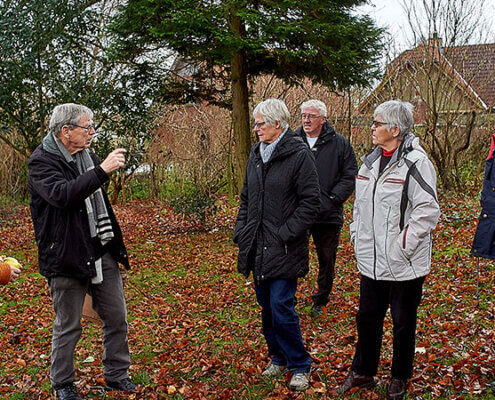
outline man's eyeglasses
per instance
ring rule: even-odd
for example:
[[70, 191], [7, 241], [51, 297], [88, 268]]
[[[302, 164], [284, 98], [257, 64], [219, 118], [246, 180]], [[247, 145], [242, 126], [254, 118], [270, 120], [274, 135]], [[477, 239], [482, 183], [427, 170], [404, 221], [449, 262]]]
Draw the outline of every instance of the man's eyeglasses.
[[377, 128], [378, 127], [385, 125], [389, 125], [389, 123], [387, 122], [382, 122], [374, 120], [373, 120], [371, 125], [373, 128], [373, 126]]
[[82, 126], [75, 124], [74, 124], [70, 126], [77, 127], [78, 127], [85, 130], [87, 132], [92, 131], [90, 130], [95, 130], [95, 126], [92, 124], [85, 127], [86, 126]]
[[304, 114], [301, 114], [302, 119], [309, 119], [311, 120], [321, 117], [321, 116], [313, 114], [308, 114], [302, 113]]
[[255, 130], [260, 128], [266, 124], [266, 122], [264, 121], [260, 122], [256, 122], [254, 125], [254, 128]]

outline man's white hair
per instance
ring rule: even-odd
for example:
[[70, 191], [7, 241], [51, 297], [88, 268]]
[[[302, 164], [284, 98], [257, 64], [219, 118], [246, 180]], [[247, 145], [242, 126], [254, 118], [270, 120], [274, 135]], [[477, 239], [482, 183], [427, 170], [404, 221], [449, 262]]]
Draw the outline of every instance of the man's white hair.
[[304, 109], [309, 108], [314, 108], [318, 110], [319, 112], [319, 116], [327, 117], [327, 108], [324, 102], [315, 99], [311, 99], [301, 104], [300, 108], [302, 113]]

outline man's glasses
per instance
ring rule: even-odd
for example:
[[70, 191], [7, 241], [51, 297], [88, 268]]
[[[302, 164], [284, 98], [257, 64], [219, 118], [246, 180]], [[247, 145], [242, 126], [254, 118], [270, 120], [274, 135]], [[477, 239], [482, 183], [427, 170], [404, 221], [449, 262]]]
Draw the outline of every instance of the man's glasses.
[[302, 119], [309, 119], [311, 120], [321, 117], [321, 116], [313, 114], [308, 114], [302, 113], [304, 114], [301, 114]]
[[264, 121], [260, 122], [256, 122], [254, 125], [254, 128], [255, 130], [260, 128], [266, 124], [266, 122]]
[[78, 127], [85, 130], [87, 132], [92, 131], [90, 130], [95, 130], [95, 126], [92, 124], [85, 127], [86, 126], [81, 126], [76, 124], [72, 124], [71, 126], [76, 127]]

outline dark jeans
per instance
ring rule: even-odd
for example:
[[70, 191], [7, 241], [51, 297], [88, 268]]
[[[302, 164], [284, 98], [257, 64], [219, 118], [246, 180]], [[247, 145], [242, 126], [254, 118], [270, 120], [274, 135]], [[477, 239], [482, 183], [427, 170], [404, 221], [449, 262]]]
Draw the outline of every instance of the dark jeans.
[[415, 348], [415, 335], [417, 315], [417, 311], [422, 295], [422, 286], [426, 277], [405, 281], [377, 281], [361, 275], [359, 310], [356, 317], [358, 333], [358, 340], [351, 370], [361, 375], [370, 376], [376, 375], [378, 367], [383, 331], [383, 322], [389, 305], [393, 321], [393, 354], [391, 375], [395, 378], [402, 379], [408, 379], [412, 377]]
[[295, 310], [295, 294], [297, 287], [297, 280], [278, 279], [260, 283], [255, 285], [255, 289], [258, 301], [262, 309], [262, 322], [263, 332], [268, 346], [269, 354], [273, 356], [272, 363], [279, 365], [287, 365], [290, 370], [295, 373], [309, 372], [311, 365], [311, 358], [305, 349], [300, 328], [298, 315]]
[[341, 229], [341, 225], [321, 224], [315, 224], [311, 229], [311, 234], [316, 247], [319, 265], [319, 270], [317, 279], [318, 289], [317, 293], [312, 296], [314, 305], [321, 306], [325, 306], [329, 301], [329, 296], [332, 290], [335, 273], [335, 266], [337, 250], [339, 242], [339, 237]]
[[128, 377], [127, 373], [130, 363], [130, 358], [127, 335], [127, 314], [122, 281], [118, 265], [108, 252], [102, 257], [103, 265], [103, 282], [99, 284], [92, 284], [89, 279], [85, 280], [63, 277], [56, 277], [48, 279], [56, 317], [54, 323], [53, 330], [51, 364], [51, 385], [56, 388], [74, 382], [75, 374], [73, 361], [75, 348], [82, 332], [81, 319], [83, 304], [86, 292], [92, 296], [93, 307], [103, 321], [103, 342], [104, 348], [103, 361], [105, 378], [109, 381], [117, 381]]

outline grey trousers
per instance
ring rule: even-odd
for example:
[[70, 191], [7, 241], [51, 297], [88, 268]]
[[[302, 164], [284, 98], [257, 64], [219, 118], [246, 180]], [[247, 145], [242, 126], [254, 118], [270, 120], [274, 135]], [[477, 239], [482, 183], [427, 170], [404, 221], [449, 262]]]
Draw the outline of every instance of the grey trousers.
[[83, 280], [65, 277], [55, 277], [48, 280], [55, 313], [55, 318], [53, 329], [51, 363], [51, 384], [55, 388], [74, 382], [75, 378], [74, 360], [74, 350], [82, 332], [81, 319], [83, 304], [86, 293], [92, 295], [93, 307], [103, 321], [103, 336], [104, 352], [103, 356], [104, 374], [107, 381], [118, 381], [128, 377], [127, 372], [130, 365], [130, 358], [127, 334], [127, 314], [122, 281], [118, 265], [109, 253], [102, 256], [103, 272], [103, 282], [94, 286], [89, 279]]

